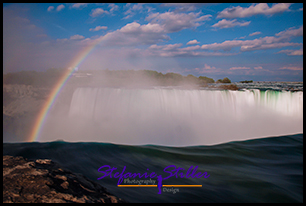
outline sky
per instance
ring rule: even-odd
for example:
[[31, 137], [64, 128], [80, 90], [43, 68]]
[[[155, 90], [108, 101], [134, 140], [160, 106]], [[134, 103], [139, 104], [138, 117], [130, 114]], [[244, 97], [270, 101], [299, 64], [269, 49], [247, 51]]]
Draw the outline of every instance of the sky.
[[[3, 73], [22, 71], [45, 71], [50, 68], [61, 68], [68, 69], [76, 58], [84, 57], [78, 66], [79, 71], [94, 70], [153, 70], [164, 73], [173, 72], [184, 75], [205, 76], [216, 79], [227, 77], [233, 81], [251, 80], [256, 81], [303, 81], [303, 3], [255, 3], [183, 3], [129, 3], [125, 4], [101, 3], [39, 3], [31, 4], [5, 3], [3, 7]], [[90, 52], [80, 56], [87, 48], [93, 48]]]

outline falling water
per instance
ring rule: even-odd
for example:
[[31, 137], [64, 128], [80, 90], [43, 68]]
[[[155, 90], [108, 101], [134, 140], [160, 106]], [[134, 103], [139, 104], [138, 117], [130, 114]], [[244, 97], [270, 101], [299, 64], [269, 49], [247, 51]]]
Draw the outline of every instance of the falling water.
[[58, 135], [65, 131], [61, 138], [68, 141], [81, 141], [108, 142], [120, 144], [151, 144], [175, 146], [196, 145], [208, 145], [232, 141], [286, 134], [302, 133], [303, 111], [303, 92], [288, 92], [251, 90], [237, 91], [224, 91], [169, 89], [162, 88], [146, 89], [87, 88], [77, 88], [74, 93], [70, 104], [69, 116], [61, 126], [57, 125]]

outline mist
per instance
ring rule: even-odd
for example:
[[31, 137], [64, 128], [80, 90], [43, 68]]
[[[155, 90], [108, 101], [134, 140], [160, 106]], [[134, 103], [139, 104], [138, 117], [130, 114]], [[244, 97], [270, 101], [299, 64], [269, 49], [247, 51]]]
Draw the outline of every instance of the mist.
[[[165, 87], [155, 86], [159, 83], [152, 78], [148, 78], [140, 75], [137, 82], [131, 78], [126, 78], [116, 81], [110, 77], [99, 79], [99, 87], [97, 80], [92, 79], [89, 85], [77, 87], [73, 92], [70, 103], [65, 110], [61, 110], [59, 106], [50, 113], [40, 134], [39, 141], [45, 142], [57, 140], [62, 140], [70, 142], [106, 142], [119, 144], [140, 145], [149, 144], [171, 146], [211, 145], [234, 141], [299, 133], [303, 133], [303, 103], [302, 92], [274, 92], [270, 91], [262, 92], [258, 90], [234, 91], [200, 90], [194, 88], [190, 85]], [[105, 85], [113, 85], [111, 87]]]

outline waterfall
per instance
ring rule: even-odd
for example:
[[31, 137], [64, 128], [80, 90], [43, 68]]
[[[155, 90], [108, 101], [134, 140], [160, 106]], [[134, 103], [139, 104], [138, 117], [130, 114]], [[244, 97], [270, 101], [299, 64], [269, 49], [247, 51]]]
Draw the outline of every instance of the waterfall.
[[303, 111], [303, 92], [297, 92], [261, 91], [256, 89], [240, 91], [196, 90], [170, 89], [161, 88], [149, 89], [84, 88], [77, 88], [74, 93], [71, 102], [68, 121], [71, 129], [75, 131], [69, 138], [76, 141], [109, 142], [123, 144], [152, 144], [178, 146], [193, 145], [207, 145], [232, 141], [286, 134], [302, 133]]

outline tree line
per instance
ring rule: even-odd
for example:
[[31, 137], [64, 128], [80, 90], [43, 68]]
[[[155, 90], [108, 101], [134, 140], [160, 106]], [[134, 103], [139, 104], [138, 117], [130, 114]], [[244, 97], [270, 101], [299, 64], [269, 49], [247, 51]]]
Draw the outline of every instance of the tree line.
[[[228, 78], [220, 79], [215, 82], [214, 79], [205, 76], [201, 76], [197, 77], [188, 73], [187, 77], [177, 73], [172, 73], [172, 72], [164, 74], [163, 73], [151, 70], [96, 70], [87, 71], [78, 71], [78, 73], [89, 73], [91, 74], [89, 78], [92, 77], [98, 78], [100, 75], [119, 78], [140, 78], [143, 76], [149, 77], [154, 79], [161, 83], [161, 85], [168, 85], [191, 84], [196, 84], [202, 86], [206, 85], [210, 83], [232, 83]], [[58, 80], [67, 70], [61, 69], [51, 68], [44, 72], [32, 71], [23, 71], [11, 73], [3, 74], [3, 84], [21, 84], [37, 86], [46, 86], [55, 84]]]

